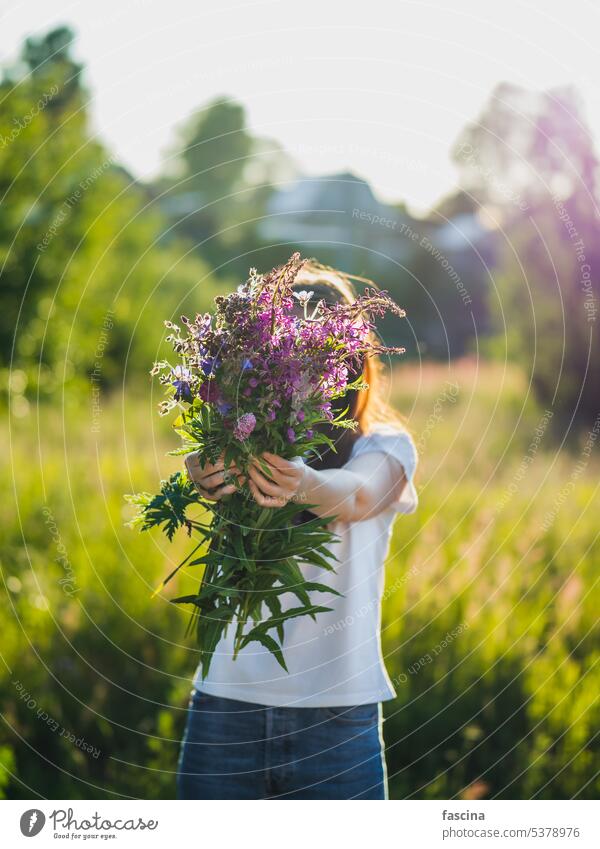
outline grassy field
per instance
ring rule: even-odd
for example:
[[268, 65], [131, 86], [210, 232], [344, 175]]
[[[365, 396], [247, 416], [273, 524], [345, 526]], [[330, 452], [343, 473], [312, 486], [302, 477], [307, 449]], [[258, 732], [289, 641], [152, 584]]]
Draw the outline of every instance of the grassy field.
[[[385, 735], [392, 797], [404, 798], [497, 797], [598, 797], [599, 666], [597, 565], [600, 551], [597, 526], [600, 461], [589, 437], [561, 450], [552, 416], [532, 403], [525, 378], [517, 371], [465, 360], [452, 366], [401, 367], [395, 374], [393, 400], [406, 417], [422, 456], [417, 481], [421, 505], [416, 515], [398, 518], [388, 565], [382, 648], [399, 697], [386, 705]], [[154, 487], [179, 461], [163, 456], [169, 445], [168, 424], [155, 416], [155, 403], [142, 388], [131, 394], [101, 397], [92, 411], [90, 397], [66, 398], [61, 406], [36, 408], [19, 402], [13, 416], [3, 416], [6, 448], [0, 461], [3, 481], [1, 562], [3, 619], [0, 748], [0, 791], [9, 797], [172, 797], [178, 745], [196, 652], [183, 637], [186, 613], [150, 593], [187, 546], [169, 546], [161, 536], [137, 535], [122, 526], [130, 514], [121, 494]]]
[[506, 798], [598, 796], [599, 667], [597, 566], [600, 552], [597, 523], [599, 462], [586, 436], [568, 452], [560, 450], [551, 415], [531, 403], [525, 379], [519, 373], [463, 361], [446, 374], [439, 368], [409, 369], [397, 373], [395, 401], [399, 409], [409, 412], [411, 428], [422, 455], [419, 478], [420, 510], [396, 523], [384, 615], [384, 652], [399, 698], [387, 705], [385, 730], [392, 795], [401, 798], [497, 797]]

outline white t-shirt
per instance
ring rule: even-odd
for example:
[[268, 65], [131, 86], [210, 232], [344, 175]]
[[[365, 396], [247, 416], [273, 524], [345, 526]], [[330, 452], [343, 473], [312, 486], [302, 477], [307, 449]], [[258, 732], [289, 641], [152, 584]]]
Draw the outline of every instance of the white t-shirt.
[[[316, 622], [308, 616], [287, 620], [284, 625], [283, 651], [289, 673], [285, 672], [270, 653], [258, 643], [251, 643], [232, 661], [234, 626], [216, 646], [208, 677], [202, 682], [198, 669], [194, 681], [195, 688], [212, 695], [269, 706], [309, 707], [358, 705], [392, 699], [395, 692], [384, 665], [381, 649], [381, 603], [384, 586], [384, 566], [388, 551], [393, 523], [396, 513], [413, 513], [419, 500], [413, 482], [417, 459], [416, 449], [409, 434], [380, 425], [376, 430], [357, 439], [353, 447], [351, 459], [367, 453], [372, 454], [373, 474], [377, 475], [382, 464], [399, 461], [408, 480], [398, 500], [374, 517], [356, 522], [335, 522], [331, 528], [340, 538], [331, 549], [338, 559], [335, 574], [311, 565], [300, 566], [308, 581], [320, 582], [337, 590], [341, 596], [324, 593], [311, 593], [314, 603], [332, 608], [330, 612], [316, 614]], [[282, 609], [297, 606], [297, 600], [290, 594], [281, 594]]]

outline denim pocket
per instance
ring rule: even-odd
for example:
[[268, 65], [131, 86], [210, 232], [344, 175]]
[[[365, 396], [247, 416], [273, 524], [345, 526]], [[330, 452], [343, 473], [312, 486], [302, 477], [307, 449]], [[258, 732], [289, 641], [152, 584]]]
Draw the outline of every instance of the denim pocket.
[[324, 708], [326, 714], [329, 718], [341, 723], [357, 726], [368, 726], [377, 724], [379, 717], [379, 707], [378, 703], [371, 703], [354, 706], [350, 706], [328, 707]]

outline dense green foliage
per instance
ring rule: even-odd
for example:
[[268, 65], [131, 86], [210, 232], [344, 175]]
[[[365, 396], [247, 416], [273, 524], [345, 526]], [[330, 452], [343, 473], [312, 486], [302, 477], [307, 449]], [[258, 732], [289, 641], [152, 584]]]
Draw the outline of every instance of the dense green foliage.
[[185, 242], [170, 239], [164, 244], [165, 221], [145, 191], [121, 169], [110, 152], [94, 137], [88, 120], [87, 93], [81, 85], [79, 68], [70, 60], [70, 34], [66, 29], [25, 45], [22, 62], [7, 70], [0, 86], [0, 309], [0, 367], [5, 377], [11, 364], [19, 373], [10, 380], [18, 396], [26, 384], [46, 395], [60, 392], [66, 381], [85, 382], [92, 376], [105, 385], [119, 381], [125, 369], [135, 374], [146, 373], [157, 352], [157, 318], [176, 316], [190, 296], [196, 309], [209, 305], [215, 289], [206, 267]]

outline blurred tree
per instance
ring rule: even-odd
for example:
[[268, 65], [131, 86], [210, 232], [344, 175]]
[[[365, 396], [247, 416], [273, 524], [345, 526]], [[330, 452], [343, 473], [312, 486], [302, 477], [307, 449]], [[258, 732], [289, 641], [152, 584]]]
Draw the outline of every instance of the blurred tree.
[[508, 353], [527, 367], [540, 400], [555, 409], [557, 422], [567, 425], [573, 420], [583, 425], [592, 423], [600, 410], [600, 339], [593, 331], [600, 293], [600, 225], [598, 215], [598, 157], [577, 96], [571, 87], [535, 93], [506, 83], [496, 90], [479, 120], [465, 129], [454, 148], [453, 156], [461, 171], [462, 187], [482, 204], [493, 208], [495, 216], [502, 221], [505, 239], [497, 264], [498, 290], [489, 297], [499, 332], [506, 320]]
[[447, 195], [442, 198], [432, 211], [432, 214], [439, 217], [443, 220], [450, 219], [458, 215], [467, 214], [474, 214], [479, 211], [480, 205], [474, 197], [468, 192], [460, 190]]
[[251, 154], [253, 147], [253, 141], [246, 127], [245, 109], [242, 105], [226, 98], [218, 98], [192, 116], [180, 132], [181, 157], [185, 175], [188, 179], [188, 185], [196, 190], [207, 205], [220, 199], [225, 192], [235, 191], [242, 183], [242, 178], [247, 159]]
[[258, 228], [260, 221], [267, 213], [268, 202], [276, 183], [290, 179], [295, 173], [295, 166], [280, 145], [273, 141], [255, 137], [248, 131], [244, 107], [229, 98], [219, 97], [192, 115], [179, 131], [170, 162], [166, 167], [164, 175], [152, 187], [165, 213], [175, 225], [175, 231], [191, 239], [216, 270], [244, 277], [248, 269], [247, 253], [255, 250], [259, 241]]
[[25, 371], [30, 385], [50, 394], [69, 377], [85, 378], [99, 368], [99, 379], [107, 383], [118, 378], [127, 362], [129, 368], [146, 371], [155, 356], [163, 317], [168, 317], [203, 279], [204, 291], [194, 293], [198, 301], [207, 305], [210, 285], [205, 268], [181, 241], [162, 244], [165, 222], [157, 210], [151, 208], [146, 191], [115, 163], [108, 150], [95, 140], [88, 127], [87, 94], [81, 83], [81, 67], [71, 59], [72, 33], [63, 28], [26, 42], [19, 61], [5, 71], [0, 86], [0, 199], [3, 213], [0, 220], [0, 365]]
[[528, 204], [546, 200], [551, 193], [567, 198], [583, 188], [596, 195], [598, 171], [598, 160], [577, 91], [571, 86], [545, 91], [530, 91], [513, 84], [502, 83], [493, 92], [480, 118], [466, 127], [459, 137], [452, 151], [454, 160], [461, 170], [461, 184], [482, 204], [494, 203], [504, 206], [508, 203], [515, 205], [521, 200]]
[[40, 37], [34, 36], [26, 39], [22, 51], [21, 57], [23, 62], [31, 74], [42, 87], [46, 83], [53, 84], [58, 76], [61, 81], [61, 88], [48, 106], [49, 110], [64, 108], [70, 100], [77, 98], [82, 92], [80, 75], [83, 69], [82, 65], [74, 61], [71, 55], [71, 50], [74, 40], [74, 34], [67, 26], [61, 26]]

